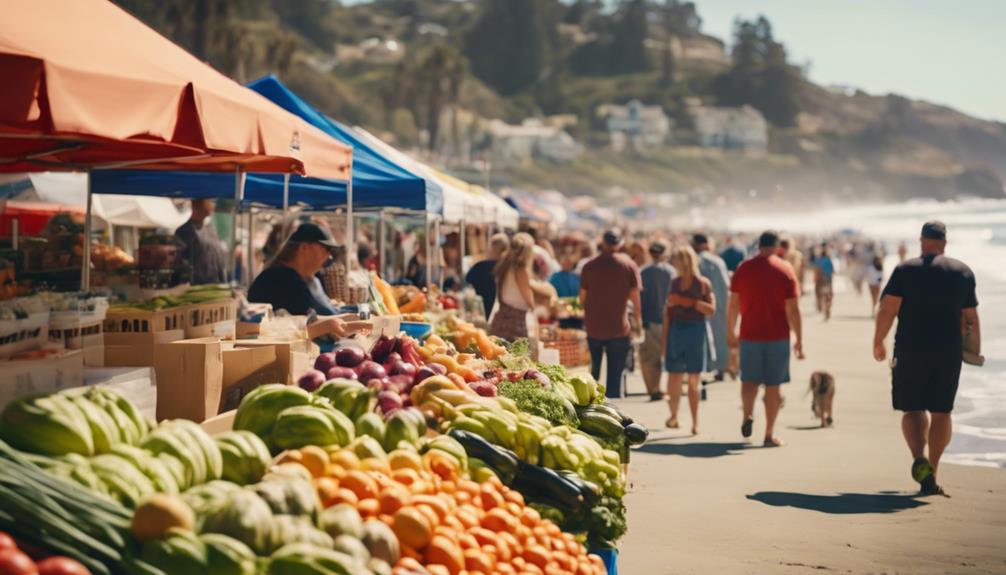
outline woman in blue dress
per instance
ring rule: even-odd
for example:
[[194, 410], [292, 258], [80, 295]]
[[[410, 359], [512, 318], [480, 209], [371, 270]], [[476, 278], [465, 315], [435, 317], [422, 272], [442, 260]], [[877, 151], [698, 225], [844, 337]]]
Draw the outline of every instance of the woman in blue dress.
[[678, 415], [682, 381], [687, 374], [688, 398], [692, 422], [691, 434], [698, 434], [698, 409], [700, 398], [700, 375], [708, 369], [706, 363], [708, 351], [707, 325], [709, 316], [715, 313], [716, 303], [710, 282], [700, 274], [697, 254], [689, 245], [675, 247], [670, 260], [678, 274], [673, 281], [664, 314], [664, 330], [663, 343], [665, 368], [668, 373], [668, 389], [670, 416], [666, 423], [667, 427], [674, 429], [679, 428]]

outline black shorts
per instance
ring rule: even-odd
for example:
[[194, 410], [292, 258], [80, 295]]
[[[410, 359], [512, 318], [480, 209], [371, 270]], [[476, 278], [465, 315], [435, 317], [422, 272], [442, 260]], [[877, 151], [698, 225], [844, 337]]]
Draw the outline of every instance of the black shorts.
[[902, 411], [927, 411], [939, 413], [948, 413], [952, 411], [958, 386], [962, 362], [960, 353], [944, 353], [895, 351], [892, 373], [892, 397], [894, 409]]

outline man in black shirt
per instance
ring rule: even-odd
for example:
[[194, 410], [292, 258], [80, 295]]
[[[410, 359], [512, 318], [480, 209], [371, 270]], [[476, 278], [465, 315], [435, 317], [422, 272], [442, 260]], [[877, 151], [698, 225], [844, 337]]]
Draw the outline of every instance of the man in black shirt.
[[964, 346], [976, 354], [980, 354], [980, 337], [975, 278], [969, 267], [961, 262], [943, 255], [946, 245], [946, 227], [942, 222], [932, 221], [923, 226], [921, 236], [921, 257], [905, 261], [894, 270], [884, 291], [877, 316], [874, 343], [874, 358], [883, 362], [888, 355], [884, 342], [896, 317], [898, 321], [892, 365], [892, 395], [894, 409], [903, 411], [902, 432], [913, 456], [912, 475], [920, 483], [922, 494], [945, 494], [935, 479], [939, 460], [950, 440], [952, 428], [951, 415], [958, 385]]
[[496, 263], [502, 256], [509, 246], [509, 237], [503, 233], [497, 233], [490, 238], [489, 253], [487, 258], [473, 265], [465, 277], [465, 282], [473, 287], [476, 293], [482, 298], [486, 319], [488, 319], [495, 304], [497, 288], [494, 270]]
[[191, 203], [191, 215], [189, 220], [175, 231], [175, 235], [184, 245], [181, 256], [192, 267], [192, 285], [222, 283], [226, 281], [226, 256], [220, 240], [213, 226], [207, 222], [214, 211], [214, 201], [209, 199], [193, 199]]
[[331, 252], [337, 245], [329, 232], [315, 223], [307, 222], [301, 224], [281, 248], [273, 263], [256, 277], [248, 292], [248, 301], [259, 303], [270, 303], [275, 311], [282, 309], [293, 315], [309, 315], [307, 331], [312, 339], [322, 336], [346, 337], [371, 328], [370, 322], [360, 321], [350, 321], [350, 315], [339, 316], [331, 301], [325, 293], [316, 275], [330, 258]]

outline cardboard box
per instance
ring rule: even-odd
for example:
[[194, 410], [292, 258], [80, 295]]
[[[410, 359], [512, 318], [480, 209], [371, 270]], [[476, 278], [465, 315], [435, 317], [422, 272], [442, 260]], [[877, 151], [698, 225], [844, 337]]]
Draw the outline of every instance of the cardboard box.
[[201, 423], [202, 428], [210, 435], [215, 435], [223, 432], [232, 430], [234, 419], [236, 414], [236, 410], [230, 410], [210, 418]]
[[105, 333], [103, 338], [104, 342], [104, 367], [148, 367], [154, 365], [155, 352], [158, 345], [184, 339], [184, 330], [175, 330], [141, 333]]
[[38, 393], [49, 393], [84, 385], [84, 354], [79, 350], [65, 352], [61, 357], [48, 357], [39, 359], [19, 360], [0, 360], [0, 407], [21, 396]]
[[247, 342], [231, 342], [212, 337], [177, 341], [156, 346], [154, 365], [157, 383], [157, 419], [184, 418], [201, 422], [227, 410], [235, 409], [248, 391], [266, 383], [293, 384], [292, 370], [306, 363], [306, 355], [293, 351], [291, 343], [255, 341]]

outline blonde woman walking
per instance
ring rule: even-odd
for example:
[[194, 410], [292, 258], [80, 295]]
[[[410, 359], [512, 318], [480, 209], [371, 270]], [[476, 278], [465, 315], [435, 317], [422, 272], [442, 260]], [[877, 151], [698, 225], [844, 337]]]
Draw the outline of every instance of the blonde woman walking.
[[531, 284], [531, 267], [534, 260], [534, 240], [528, 233], [517, 233], [513, 238], [508, 249], [496, 265], [494, 272], [497, 289], [497, 308], [490, 323], [490, 333], [509, 341], [528, 336], [528, 317], [530, 310], [534, 310], [534, 295]]
[[700, 274], [697, 254], [690, 246], [684, 245], [673, 249], [671, 263], [677, 272], [677, 277], [673, 280], [664, 313], [663, 332], [663, 348], [665, 352], [665, 368], [668, 373], [668, 389], [670, 416], [666, 423], [667, 427], [674, 429], [679, 428], [678, 415], [682, 380], [687, 373], [688, 399], [692, 423], [691, 434], [698, 434], [698, 410], [700, 398], [700, 375], [707, 370], [708, 337], [708, 317], [715, 313], [716, 305], [710, 282]]

